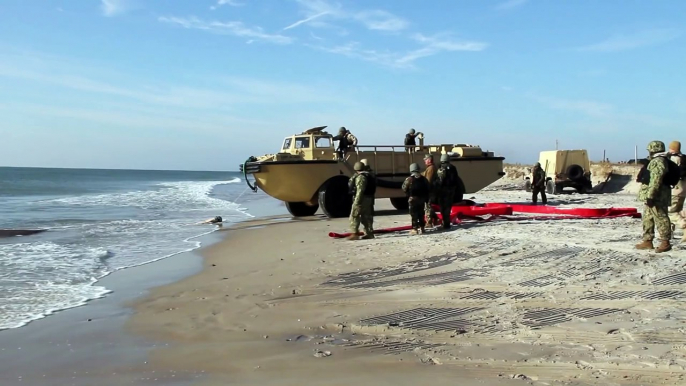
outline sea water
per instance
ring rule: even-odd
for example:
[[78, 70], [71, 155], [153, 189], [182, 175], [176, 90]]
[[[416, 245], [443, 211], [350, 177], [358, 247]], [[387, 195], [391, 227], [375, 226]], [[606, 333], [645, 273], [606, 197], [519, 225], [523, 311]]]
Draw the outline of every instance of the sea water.
[[0, 229], [48, 229], [43, 233], [29, 236], [0, 238], [0, 329], [20, 327], [33, 320], [44, 317], [56, 311], [81, 305], [90, 300], [104, 296], [110, 291], [97, 283], [98, 279], [115, 271], [151, 262], [200, 247], [198, 237], [218, 229], [217, 225], [196, 225], [197, 222], [219, 215], [227, 222], [238, 222], [252, 217], [240, 204], [255, 198], [238, 172], [147, 171], [21, 168], [0, 168]]

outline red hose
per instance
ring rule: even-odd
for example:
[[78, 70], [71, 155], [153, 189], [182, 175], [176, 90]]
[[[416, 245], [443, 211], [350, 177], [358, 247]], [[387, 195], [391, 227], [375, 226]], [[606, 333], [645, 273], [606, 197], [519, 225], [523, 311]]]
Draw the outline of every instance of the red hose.
[[[459, 224], [466, 220], [482, 222], [489, 222], [501, 219], [507, 221], [556, 220], [583, 219], [604, 219], [624, 217], [640, 218], [641, 214], [634, 208], [560, 208], [552, 206], [498, 203], [488, 203], [481, 205], [454, 205], [451, 209], [451, 223]], [[392, 233], [412, 229], [411, 225], [398, 227], [378, 229], [373, 232], [376, 234]], [[352, 233], [343, 233], [329, 232], [329, 237], [336, 238], [348, 237]], [[514, 212], [546, 214], [542, 216], [512, 216]], [[442, 220], [439, 206], [432, 205], [438, 217]], [[477, 216], [490, 216], [486, 219]]]

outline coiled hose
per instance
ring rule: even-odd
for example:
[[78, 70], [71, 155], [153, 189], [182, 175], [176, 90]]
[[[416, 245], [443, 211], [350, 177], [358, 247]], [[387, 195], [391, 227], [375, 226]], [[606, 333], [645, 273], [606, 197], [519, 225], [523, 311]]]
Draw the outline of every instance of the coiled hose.
[[250, 184], [250, 183], [247, 176], [247, 164], [250, 162], [254, 162], [258, 160], [253, 156], [251, 156], [244, 162], [243, 167], [243, 174], [246, 182], [248, 186], [253, 192], [257, 192], [257, 187]]

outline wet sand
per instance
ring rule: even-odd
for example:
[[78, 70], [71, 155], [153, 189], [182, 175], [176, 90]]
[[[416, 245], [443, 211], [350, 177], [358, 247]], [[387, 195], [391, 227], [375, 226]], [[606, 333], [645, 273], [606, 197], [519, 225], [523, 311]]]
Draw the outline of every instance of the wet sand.
[[[260, 227], [227, 231], [226, 239], [202, 251], [205, 257], [203, 272], [173, 284], [157, 288], [135, 304], [136, 313], [126, 326], [135, 334], [169, 342], [170, 346], [152, 351], [145, 370], [203, 372], [209, 375], [197, 385], [401, 384], [472, 385], [653, 385], [686, 383], [686, 316], [682, 284], [686, 282], [685, 249], [675, 240], [674, 250], [661, 255], [632, 249], [640, 234], [640, 219], [503, 222], [465, 225], [453, 231], [416, 236], [394, 234], [353, 242], [328, 238], [328, 231], [347, 231], [347, 219], [328, 220], [317, 216], [292, 223], [261, 221]], [[635, 195], [551, 196], [549, 204], [571, 207], [636, 206]], [[406, 225], [410, 216], [391, 210], [385, 200], [377, 200], [376, 228]], [[490, 190], [476, 195], [477, 201], [526, 202], [529, 194], [518, 190]]]

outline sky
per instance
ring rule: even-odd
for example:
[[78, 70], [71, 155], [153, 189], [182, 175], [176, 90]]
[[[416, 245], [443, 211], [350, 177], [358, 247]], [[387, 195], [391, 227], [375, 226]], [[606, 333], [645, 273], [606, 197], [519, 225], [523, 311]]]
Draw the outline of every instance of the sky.
[[345, 0], [3, 0], [0, 6], [0, 166], [200, 170], [235, 170], [247, 157], [277, 152], [285, 137], [316, 126], [347, 127], [363, 145], [400, 145], [410, 127], [425, 133], [425, 143], [464, 143], [478, 145], [513, 163], [535, 163], [540, 151], [559, 149], [587, 149], [592, 159], [626, 160], [634, 157], [635, 145], [641, 157], [649, 140], [686, 140], [686, 1], [662, 0]]

